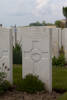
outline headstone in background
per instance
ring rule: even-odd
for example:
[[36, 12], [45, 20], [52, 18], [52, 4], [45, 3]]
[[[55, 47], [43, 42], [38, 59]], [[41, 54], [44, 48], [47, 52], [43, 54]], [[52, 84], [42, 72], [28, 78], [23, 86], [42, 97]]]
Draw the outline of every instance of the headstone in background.
[[67, 28], [64, 28], [62, 31], [63, 44], [65, 55], [65, 59], [67, 62]]
[[12, 83], [12, 34], [10, 29], [4, 28], [0, 28], [0, 72], [5, 72], [7, 76], [6, 79], [7, 80], [11, 83]]

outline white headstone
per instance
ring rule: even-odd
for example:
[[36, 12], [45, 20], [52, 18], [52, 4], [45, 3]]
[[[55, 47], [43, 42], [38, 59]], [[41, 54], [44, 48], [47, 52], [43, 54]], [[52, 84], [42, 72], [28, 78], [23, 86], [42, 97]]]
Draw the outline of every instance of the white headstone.
[[65, 59], [67, 62], [67, 28], [64, 28], [62, 31], [63, 35], [62, 33], [63, 43], [65, 55]]
[[0, 72], [5, 72], [7, 76], [6, 79], [7, 80], [11, 83], [12, 83], [12, 34], [10, 29], [1, 28], [0, 31]]
[[50, 35], [51, 29], [47, 29], [43, 27], [26, 27], [22, 29], [23, 34], [22, 35], [22, 61], [23, 71], [22, 69], [23, 73], [22, 71], [23, 75], [23, 79], [27, 74], [31, 74], [39, 76], [39, 79], [43, 81], [45, 84], [46, 88], [50, 93], [52, 90], [52, 66], [51, 62], [52, 64], [51, 57], [51, 33]]
[[56, 28], [52, 28], [52, 57], [55, 57], [53, 56], [58, 57], [59, 53], [59, 39], [60, 41], [59, 36], [60, 38], [59, 33], [60, 35], [59, 31], [60, 33], [59, 29]]

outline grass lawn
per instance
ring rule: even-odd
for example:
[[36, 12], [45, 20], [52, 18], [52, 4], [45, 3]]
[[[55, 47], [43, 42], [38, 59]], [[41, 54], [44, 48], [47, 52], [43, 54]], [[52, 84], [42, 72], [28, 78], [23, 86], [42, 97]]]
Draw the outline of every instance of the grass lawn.
[[[67, 68], [59, 67], [53, 67], [53, 72], [52, 70], [53, 74], [52, 73], [53, 83], [52, 81], [53, 84], [53, 89], [59, 91], [67, 91]], [[22, 69], [21, 65], [14, 65], [13, 69], [13, 73], [14, 85], [16, 85], [18, 90], [21, 90], [22, 80], [21, 81], [22, 77]], [[58, 100], [67, 100], [67, 93], [65, 93], [62, 97], [63, 98], [65, 99], [61, 99], [61, 98], [61, 96]]]
[[[53, 78], [53, 89], [63, 91], [61, 90], [66, 90], [67, 92], [67, 68], [59, 67], [53, 67], [53, 76], [52, 74]], [[22, 76], [22, 69], [21, 65], [14, 65], [13, 70], [13, 74], [14, 84], [16, 85], [20, 84], [18, 83], [21, 82]]]
[[53, 80], [53, 89], [61, 91], [65, 90], [66, 92], [67, 90], [67, 68], [59, 67], [53, 67], [53, 72], [52, 70], [53, 74], [52, 76]]
[[55, 90], [62, 91], [66, 91], [66, 93], [65, 93], [56, 100], [67, 100], [67, 68], [59, 67], [53, 67], [53, 72], [52, 70], [53, 74], [52, 77], [53, 75], [53, 89]]
[[67, 92], [65, 93], [56, 100], [67, 100]]
[[14, 65], [13, 68], [13, 81], [14, 85], [18, 88], [22, 88], [20, 86], [20, 82], [22, 85], [22, 65]]

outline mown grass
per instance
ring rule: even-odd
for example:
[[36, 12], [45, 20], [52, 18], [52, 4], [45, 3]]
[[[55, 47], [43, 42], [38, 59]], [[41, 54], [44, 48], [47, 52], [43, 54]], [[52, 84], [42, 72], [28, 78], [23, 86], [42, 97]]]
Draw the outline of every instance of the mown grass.
[[22, 65], [14, 65], [13, 68], [13, 84], [17, 86], [19, 86], [22, 80]]
[[[52, 80], [53, 85], [53, 89], [59, 91], [67, 91], [67, 68], [61, 67], [54, 67], [53, 65], [53, 72], [52, 70], [53, 74], [52, 73], [53, 82]], [[22, 65], [14, 65], [13, 70], [13, 75], [14, 85], [19, 86], [21, 83], [22, 85]], [[21, 87], [20, 86], [20, 88], [21, 88]]]
[[[67, 68], [61, 67], [58, 66], [58, 67], [53, 66], [52, 75], [52, 80], [53, 78], [52, 82], [53, 84], [52, 87], [53, 85], [53, 90], [60, 91], [60, 92], [67, 91]], [[13, 78], [14, 82], [13, 80], [15, 87], [16, 85], [16, 89], [19, 90], [23, 90], [21, 89], [22, 85], [22, 66], [20, 65], [14, 65], [13, 70]], [[65, 93], [60, 97], [56, 100], [67, 100], [67, 92]]]
[[53, 79], [53, 83], [52, 81], [53, 85], [53, 89], [61, 92], [63, 91], [67, 91], [67, 68], [61, 67], [53, 67], [53, 72], [52, 70], [53, 73], [52, 77]]
[[52, 79], [53, 83], [53, 89], [60, 92], [66, 91], [66, 93], [62, 94], [62, 96], [61, 96], [56, 100], [67, 100], [67, 72], [67, 68], [56, 66], [58, 67], [53, 67], [53, 72], [52, 70], [53, 74], [52, 77], [53, 75], [53, 81]]
[[67, 92], [65, 93], [56, 100], [67, 100]]

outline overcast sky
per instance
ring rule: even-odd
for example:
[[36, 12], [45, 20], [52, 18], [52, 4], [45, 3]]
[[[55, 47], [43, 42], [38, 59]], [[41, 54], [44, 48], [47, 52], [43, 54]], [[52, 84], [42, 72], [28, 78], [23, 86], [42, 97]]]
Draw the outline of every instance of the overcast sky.
[[9, 26], [17, 24], [18, 25], [27, 25], [31, 22], [40, 21], [40, 22], [44, 20], [47, 22], [53, 22], [58, 19], [64, 19], [62, 12], [62, 8], [63, 6], [67, 6], [67, 0], [0, 0], [0, 24], [2, 24], [6, 26]]

